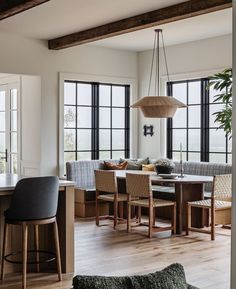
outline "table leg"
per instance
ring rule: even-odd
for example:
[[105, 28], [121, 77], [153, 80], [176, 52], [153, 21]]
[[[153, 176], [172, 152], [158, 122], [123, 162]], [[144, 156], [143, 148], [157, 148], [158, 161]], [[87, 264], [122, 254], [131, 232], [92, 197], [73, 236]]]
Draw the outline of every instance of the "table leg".
[[182, 184], [180, 183], [175, 183], [175, 187], [176, 203], [176, 215], [177, 213], [176, 220], [176, 234], [182, 234], [183, 222], [182, 214], [183, 210], [183, 192]]

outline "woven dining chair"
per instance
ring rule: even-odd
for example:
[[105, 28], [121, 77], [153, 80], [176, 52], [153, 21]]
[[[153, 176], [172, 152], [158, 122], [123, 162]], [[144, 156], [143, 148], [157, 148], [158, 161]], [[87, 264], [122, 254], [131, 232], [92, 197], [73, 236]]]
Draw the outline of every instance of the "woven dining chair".
[[[113, 171], [95, 170], [95, 175], [96, 197], [96, 225], [99, 226], [99, 222], [102, 218], [102, 220], [106, 219], [110, 219], [114, 220], [113, 226], [115, 230], [117, 223], [118, 220], [123, 219], [123, 215], [122, 213], [121, 218], [118, 218], [118, 205], [122, 203], [127, 202], [127, 195], [118, 193], [117, 181], [115, 172]], [[101, 202], [104, 202], [113, 203], [114, 207], [114, 213], [113, 215], [105, 216], [100, 216], [99, 213], [99, 206]]]
[[[127, 198], [128, 204], [127, 232], [131, 232], [131, 206], [138, 207], [140, 213], [142, 207], [148, 208], [149, 212], [149, 217], [148, 228], [149, 226], [148, 235], [151, 239], [153, 231], [158, 232], [170, 230], [175, 234], [176, 232], [176, 204], [175, 202], [158, 199], [154, 199], [153, 196], [150, 175], [144, 175], [128, 173], [126, 175], [126, 188], [128, 196]], [[153, 215], [154, 210], [159, 207], [172, 207], [172, 222], [171, 226], [165, 227], [161, 227], [155, 226], [155, 221]], [[145, 225], [145, 223], [142, 223], [140, 219], [138, 225]], [[139, 220], [141, 217], [139, 214]]]
[[[226, 225], [231, 224], [231, 213], [232, 181], [232, 177], [231, 173], [226, 175], [218, 175], [214, 176], [213, 183], [213, 187], [212, 194], [210, 199], [190, 202], [187, 203], [186, 226], [186, 235], [189, 235], [189, 231], [201, 232], [202, 233], [211, 234], [211, 240], [215, 240], [215, 225], [217, 224]], [[204, 228], [198, 228], [192, 227], [191, 222], [191, 209], [194, 208], [200, 208], [209, 211], [211, 219], [210, 225], [210, 229]]]

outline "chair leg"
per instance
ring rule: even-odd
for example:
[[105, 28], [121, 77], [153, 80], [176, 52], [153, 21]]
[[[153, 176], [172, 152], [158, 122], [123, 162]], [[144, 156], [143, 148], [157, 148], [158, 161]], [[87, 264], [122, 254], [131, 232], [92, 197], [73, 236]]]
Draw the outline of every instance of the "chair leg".
[[215, 240], [215, 209], [211, 209], [211, 240]]
[[172, 233], [173, 234], [175, 235], [176, 233], [176, 202], [173, 207], [172, 223], [172, 228], [173, 226]]
[[36, 225], [34, 227], [34, 239], [36, 254], [36, 268], [37, 274], [40, 270], [39, 263], [39, 251], [38, 253], [39, 247], [39, 227], [40, 226]]
[[153, 211], [153, 227], [155, 227], [156, 215], [156, 209], [154, 206]]
[[28, 227], [24, 222], [22, 225], [22, 251], [23, 259], [22, 280], [22, 288], [25, 289], [26, 289], [26, 283], [27, 265], [27, 250], [28, 232]]
[[141, 221], [141, 206], [138, 206], [138, 222], [140, 225]]
[[98, 193], [96, 190], [96, 205], [95, 209], [96, 213], [96, 225], [99, 226], [99, 200], [97, 199]]
[[189, 235], [189, 229], [191, 226], [191, 205], [187, 203], [186, 208], [186, 235]]
[[59, 281], [62, 281], [62, 277], [61, 264], [60, 249], [59, 240], [58, 229], [57, 222], [56, 220], [53, 224], [54, 230], [54, 237], [55, 243], [56, 257], [57, 267], [58, 277]]
[[5, 258], [6, 252], [7, 239], [8, 235], [8, 226], [9, 226], [6, 222], [4, 225], [3, 245], [2, 250], [1, 270], [1, 280], [5, 279], [4, 278], [5, 261], [4, 256]]
[[149, 230], [148, 234], [149, 238], [152, 238], [152, 234], [153, 224], [153, 207], [151, 206], [149, 206]]
[[131, 230], [130, 222], [131, 216], [131, 207], [128, 201], [127, 204], [127, 232], [128, 234]]
[[117, 223], [118, 208], [118, 204], [117, 199], [115, 196], [114, 205], [114, 225], [113, 226], [115, 230]]

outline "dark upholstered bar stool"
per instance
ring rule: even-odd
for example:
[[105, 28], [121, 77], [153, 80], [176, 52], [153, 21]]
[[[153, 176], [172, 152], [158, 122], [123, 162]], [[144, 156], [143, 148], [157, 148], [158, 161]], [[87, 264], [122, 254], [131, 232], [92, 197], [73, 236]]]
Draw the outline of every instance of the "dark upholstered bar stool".
[[6, 255], [6, 249], [8, 230], [9, 225], [20, 225], [22, 228], [22, 266], [23, 264], [22, 273], [23, 271], [22, 280], [22, 288], [25, 289], [26, 287], [27, 259], [28, 226], [33, 224], [34, 228], [37, 271], [39, 271], [39, 245], [38, 236], [39, 238], [38, 226], [52, 223], [54, 229], [55, 249], [55, 253], [57, 264], [57, 269], [59, 280], [62, 281], [60, 252], [59, 243], [58, 230], [56, 218], [56, 215], [58, 203], [58, 199], [59, 181], [58, 177], [50, 176], [46, 177], [26, 178], [19, 181], [16, 185], [12, 198], [10, 208], [5, 211], [5, 221], [3, 243], [2, 256], [1, 278], [3, 281], [4, 275], [4, 264], [10, 254]]

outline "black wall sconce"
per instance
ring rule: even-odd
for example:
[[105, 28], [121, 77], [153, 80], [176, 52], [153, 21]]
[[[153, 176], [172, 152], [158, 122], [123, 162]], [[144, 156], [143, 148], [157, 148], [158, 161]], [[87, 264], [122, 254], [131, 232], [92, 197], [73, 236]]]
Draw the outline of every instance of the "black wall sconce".
[[147, 126], [148, 125], [144, 125], [143, 128], [144, 131], [143, 132], [144, 136], [151, 135], [149, 136], [153, 136], [154, 132], [153, 131], [153, 125]]

